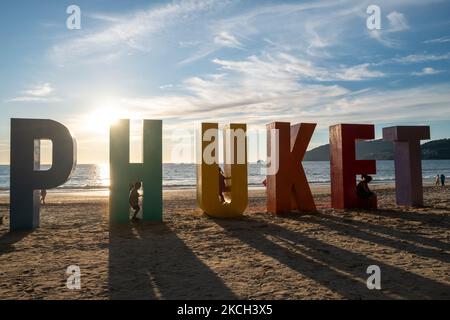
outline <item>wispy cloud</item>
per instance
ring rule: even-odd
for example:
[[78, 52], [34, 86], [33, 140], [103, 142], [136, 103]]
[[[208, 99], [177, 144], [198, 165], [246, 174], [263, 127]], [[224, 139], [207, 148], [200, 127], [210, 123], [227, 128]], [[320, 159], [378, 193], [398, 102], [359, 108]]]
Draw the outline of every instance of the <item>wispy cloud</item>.
[[365, 67], [352, 69], [344, 71], [344, 67], [330, 72], [287, 54], [283, 53], [274, 57], [266, 55], [260, 57], [252, 56], [244, 60], [226, 60], [214, 59], [213, 62], [219, 66], [219, 73], [212, 74], [201, 77], [197, 76], [186, 78], [177, 88], [176, 93], [168, 88], [167, 93], [163, 96], [125, 98], [119, 103], [128, 109], [154, 117], [169, 119], [186, 119], [195, 120], [216, 118], [219, 114], [222, 119], [245, 119], [250, 124], [277, 118], [281, 119], [290, 117], [294, 111], [301, 110], [306, 113], [314, 112], [320, 105], [341, 97], [350, 91], [334, 84], [306, 84], [301, 81], [322, 76], [324, 80], [338, 77], [344, 79], [358, 79], [365, 76], [362, 71]]
[[50, 83], [45, 83], [38, 85], [34, 86], [22, 91], [19, 96], [12, 98], [7, 100], [7, 102], [52, 102], [59, 101], [58, 97], [53, 96], [54, 90]]
[[377, 41], [381, 44], [387, 47], [392, 48], [396, 48], [400, 47], [400, 42], [398, 41], [385, 36], [385, 33], [381, 30], [372, 30], [368, 31], [368, 33], [370, 36], [372, 38]]
[[439, 44], [443, 43], [447, 43], [450, 42], [450, 36], [446, 36], [438, 38], [437, 38], [424, 41], [423, 43], [428, 44], [434, 44], [439, 43]]
[[339, 65], [334, 67], [321, 67], [308, 60], [304, 59], [285, 53], [278, 53], [276, 56], [266, 55], [262, 57], [250, 56], [247, 60], [241, 61], [235, 61], [215, 59], [212, 61], [219, 65], [225, 70], [230, 70], [246, 76], [253, 77], [258, 76], [260, 81], [267, 77], [271, 77], [281, 79], [293, 79], [302, 80], [309, 79], [317, 81], [357, 81], [372, 78], [384, 77], [384, 72], [369, 70], [369, 64], [364, 64], [352, 66]]
[[218, 33], [214, 39], [214, 43], [224, 47], [237, 48], [241, 48], [243, 47], [241, 43], [236, 39], [236, 37], [229, 33], [225, 31]]
[[421, 53], [411, 54], [404, 56], [399, 56], [371, 63], [371, 65], [375, 66], [379, 66], [393, 64], [402, 64], [406, 65], [411, 64], [415, 64], [431, 62], [442, 61], [450, 59], [450, 51], [449, 53], [437, 54], [425, 53]]
[[161, 85], [159, 88], [162, 90], [169, 89], [174, 87], [173, 84], [163, 84], [165, 85]]
[[84, 16], [92, 19], [101, 21], [106, 22], [110, 22], [117, 23], [121, 22], [121, 18], [117, 16], [108, 15], [100, 13], [93, 13], [89, 14], [90, 13], [84, 15]]
[[380, 43], [387, 47], [392, 48], [397, 48], [401, 46], [401, 41], [394, 39], [388, 35], [395, 33], [401, 32], [410, 29], [410, 27], [404, 14], [396, 11], [393, 11], [386, 15], [388, 23], [387, 27], [380, 30], [373, 30], [369, 31], [369, 35]]
[[[372, 89], [353, 92], [337, 85], [303, 85], [293, 82], [288, 86], [276, 87], [276, 80], [272, 79], [261, 86], [262, 91], [256, 91], [241, 83], [236, 88], [231, 79], [208, 79], [192, 78], [184, 82], [188, 93], [181, 95], [157, 96], [133, 98], [123, 98], [120, 103], [129, 110], [133, 110], [144, 117], [165, 119], [167, 127], [173, 124], [173, 128], [191, 127], [185, 125], [186, 121], [207, 121], [221, 119], [222, 122], [244, 122], [250, 125], [263, 125], [272, 121], [295, 121], [316, 122], [322, 127], [341, 122], [353, 122], [371, 123], [400, 121], [420, 121], [425, 118], [431, 121], [450, 118], [450, 111], [447, 104], [450, 99], [450, 88], [449, 84], [439, 85], [433, 85], [391, 90], [380, 90]], [[273, 87], [273, 91], [268, 91], [267, 87]]]
[[398, 32], [407, 30], [410, 28], [406, 19], [405, 15], [396, 11], [393, 11], [386, 16], [389, 22], [389, 26], [387, 30], [385, 31], [390, 32]]
[[443, 70], [436, 70], [431, 67], [425, 67], [427, 68], [423, 68], [420, 72], [412, 72], [411, 74], [415, 76], [422, 76], [433, 75], [438, 74], [444, 72]]
[[434, 54], [413, 54], [402, 57], [397, 58], [393, 58], [389, 60], [390, 62], [399, 63], [420, 63], [434, 61], [446, 60], [450, 59], [450, 53], [445, 53], [447, 54], [442, 54], [438, 55]]
[[127, 50], [150, 51], [159, 45], [157, 40], [161, 32], [166, 32], [170, 28], [191, 21], [195, 21], [196, 16], [201, 12], [220, 6], [217, 1], [213, 0], [197, 1], [195, 0], [187, 1], [179, 1], [126, 15], [110, 17], [99, 14], [93, 15], [90, 17], [111, 23], [105, 27], [78, 38], [72, 38], [62, 43], [57, 44], [53, 46], [50, 53], [52, 58], [60, 64], [66, 61], [73, 61], [74, 58], [88, 59], [95, 55], [99, 56], [108, 55], [113, 51], [117, 54], [127, 52]]

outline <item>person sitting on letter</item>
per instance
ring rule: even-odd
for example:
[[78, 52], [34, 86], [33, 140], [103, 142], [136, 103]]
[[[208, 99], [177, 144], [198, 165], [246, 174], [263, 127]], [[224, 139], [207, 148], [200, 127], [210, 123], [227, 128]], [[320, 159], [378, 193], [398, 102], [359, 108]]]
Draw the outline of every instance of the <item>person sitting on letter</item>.
[[358, 183], [357, 188], [357, 194], [358, 198], [363, 199], [368, 199], [375, 195], [374, 194], [369, 188], [368, 184], [372, 181], [372, 177], [366, 174], [362, 174], [364, 175], [361, 175], [361, 181]]
[[136, 182], [133, 188], [131, 189], [129, 197], [129, 203], [134, 212], [132, 219], [136, 219], [136, 217], [140, 210], [139, 201], [139, 197], [141, 197], [141, 196], [138, 191], [141, 187], [141, 182]]

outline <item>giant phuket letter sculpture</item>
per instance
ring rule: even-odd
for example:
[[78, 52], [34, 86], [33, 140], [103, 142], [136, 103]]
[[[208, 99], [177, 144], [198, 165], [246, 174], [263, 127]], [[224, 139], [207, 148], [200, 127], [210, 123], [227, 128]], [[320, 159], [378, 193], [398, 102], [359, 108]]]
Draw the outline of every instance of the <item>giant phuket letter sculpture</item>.
[[[40, 209], [40, 190], [54, 188], [65, 183], [70, 177], [76, 165], [76, 141], [65, 126], [52, 120], [32, 119], [11, 119], [10, 190], [10, 231], [21, 230], [30, 230], [39, 227]], [[50, 140], [52, 144], [52, 164], [50, 170], [40, 171], [40, 140]]]
[[338, 209], [356, 208], [360, 207], [367, 208], [377, 208], [376, 198], [371, 201], [359, 201], [356, 192], [356, 174], [376, 174], [376, 164], [375, 160], [356, 160], [355, 141], [365, 139], [365, 140], [374, 139], [374, 125], [350, 124], [339, 124], [330, 127], [330, 158], [331, 180], [331, 187], [332, 207]]
[[224, 174], [227, 179], [227, 187], [231, 189], [231, 200], [224, 203], [219, 199], [218, 142], [218, 123], [201, 123], [201, 141], [199, 146], [199, 150], [197, 168], [197, 201], [200, 208], [206, 213], [211, 216], [218, 217], [233, 217], [240, 216], [246, 208], [248, 203], [247, 162], [246, 124], [231, 124], [224, 129]]
[[142, 210], [144, 221], [162, 221], [162, 213], [163, 209], [162, 200], [162, 120], [144, 120], [143, 129], [143, 163], [130, 163], [129, 159], [130, 149], [130, 127], [129, 120], [121, 120], [116, 124], [111, 126], [110, 135], [110, 223], [128, 223], [130, 206], [129, 203], [129, 185], [139, 181], [143, 184], [144, 192]]
[[420, 140], [430, 139], [430, 128], [427, 126], [396, 126], [394, 127], [383, 128], [383, 139], [389, 141], [393, 141], [394, 145], [395, 174], [396, 192], [396, 201], [398, 205], [417, 206], [423, 206], [423, 195], [422, 176], [421, 157]]
[[[267, 140], [268, 158], [270, 158], [271, 168], [275, 168], [275, 172], [269, 172], [267, 176], [267, 208], [268, 212], [277, 213], [289, 212], [293, 209], [309, 212], [316, 211], [316, 207], [314, 201], [302, 164], [303, 158], [315, 128], [317, 124], [306, 123], [302, 123], [291, 126], [286, 122], [275, 122], [267, 125]], [[271, 141], [278, 135], [278, 141]]]

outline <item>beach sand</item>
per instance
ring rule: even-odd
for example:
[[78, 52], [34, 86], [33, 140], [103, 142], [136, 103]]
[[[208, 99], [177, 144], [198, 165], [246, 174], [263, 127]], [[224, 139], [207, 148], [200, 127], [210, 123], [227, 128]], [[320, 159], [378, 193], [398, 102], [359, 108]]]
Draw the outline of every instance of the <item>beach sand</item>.
[[[0, 299], [277, 299], [450, 299], [450, 188], [425, 187], [425, 208], [399, 207], [395, 205], [395, 194], [392, 186], [376, 186], [380, 209], [376, 211], [353, 210], [342, 211], [329, 208], [329, 189], [325, 187], [314, 188], [314, 194], [320, 212], [308, 215], [295, 213], [276, 217], [265, 212], [265, 196], [263, 190], [251, 190], [248, 209], [242, 218], [229, 220], [211, 218], [196, 209], [195, 190], [165, 191], [164, 196], [164, 223], [136, 223], [110, 228], [107, 220], [108, 202], [103, 195], [49, 194], [48, 203], [41, 211], [41, 227], [33, 232], [8, 233], [8, 215], [4, 225], [0, 225]], [[81, 290], [66, 289], [66, 267], [77, 264], [81, 269]], [[369, 290], [365, 284], [369, 275], [365, 271], [369, 265], [378, 265], [381, 269], [381, 290]], [[0, 211], [7, 212], [8, 197], [2, 196], [0, 200]]]

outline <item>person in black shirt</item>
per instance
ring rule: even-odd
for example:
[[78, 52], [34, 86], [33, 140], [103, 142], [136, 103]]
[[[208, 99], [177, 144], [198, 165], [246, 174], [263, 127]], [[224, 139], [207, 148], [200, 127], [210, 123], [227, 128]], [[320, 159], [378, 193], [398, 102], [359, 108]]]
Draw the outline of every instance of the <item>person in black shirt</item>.
[[361, 181], [358, 183], [357, 188], [357, 194], [358, 198], [363, 199], [368, 199], [374, 196], [374, 194], [370, 189], [368, 185], [372, 180], [372, 177], [366, 174], [362, 174], [364, 175], [361, 175]]

